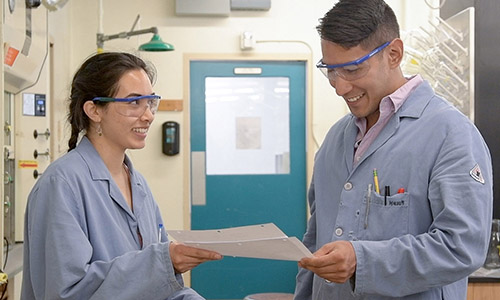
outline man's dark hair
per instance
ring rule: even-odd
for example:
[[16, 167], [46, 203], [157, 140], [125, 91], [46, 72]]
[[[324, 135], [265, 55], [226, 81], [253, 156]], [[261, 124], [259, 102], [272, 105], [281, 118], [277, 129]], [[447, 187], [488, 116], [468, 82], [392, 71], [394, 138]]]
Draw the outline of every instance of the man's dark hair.
[[320, 19], [320, 23], [316, 29], [320, 35], [321, 39], [329, 41], [342, 46], [348, 49], [359, 45], [365, 49], [372, 49], [381, 45], [386, 42], [399, 37], [399, 26], [395, 15], [392, 9], [382, 0], [340, 0], [337, 4]]

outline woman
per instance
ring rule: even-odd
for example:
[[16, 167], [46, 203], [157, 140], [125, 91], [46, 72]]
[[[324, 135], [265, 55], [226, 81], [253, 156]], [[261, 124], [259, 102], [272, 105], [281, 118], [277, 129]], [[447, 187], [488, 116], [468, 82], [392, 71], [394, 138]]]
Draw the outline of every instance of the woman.
[[[51, 164], [38, 181], [29, 195], [25, 219], [24, 263], [22, 299], [197, 299], [201, 298], [195, 291], [183, 287], [181, 273], [191, 269], [203, 262], [223, 258], [217, 253], [169, 242], [165, 233], [161, 231], [163, 222], [156, 203], [145, 180], [133, 167], [131, 162], [125, 153], [126, 149], [139, 149], [144, 147], [148, 130], [158, 107], [159, 97], [153, 93], [152, 84], [155, 73], [140, 59], [127, 53], [104, 53], [90, 57], [75, 74], [72, 84], [68, 121], [71, 125], [71, 135], [68, 153]], [[83, 136], [77, 146], [77, 140], [82, 132]]]

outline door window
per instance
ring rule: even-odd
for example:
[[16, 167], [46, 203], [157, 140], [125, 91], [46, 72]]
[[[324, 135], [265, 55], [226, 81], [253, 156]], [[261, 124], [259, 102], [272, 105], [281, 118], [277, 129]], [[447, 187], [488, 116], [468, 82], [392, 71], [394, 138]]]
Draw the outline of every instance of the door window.
[[207, 77], [205, 81], [206, 129], [206, 157], [207, 175], [270, 174], [286, 174], [290, 173], [289, 100], [289, 78], [285, 77]]

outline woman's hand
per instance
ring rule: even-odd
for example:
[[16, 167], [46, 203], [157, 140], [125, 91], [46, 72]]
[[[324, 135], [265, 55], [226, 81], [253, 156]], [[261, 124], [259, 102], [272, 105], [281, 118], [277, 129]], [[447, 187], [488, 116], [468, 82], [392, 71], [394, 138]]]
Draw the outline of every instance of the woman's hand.
[[183, 273], [192, 269], [202, 263], [207, 261], [218, 260], [222, 259], [222, 255], [216, 252], [193, 247], [188, 246], [180, 243], [175, 242], [171, 242], [169, 248], [170, 246], [170, 253], [171, 259], [174, 269], [178, 273]]

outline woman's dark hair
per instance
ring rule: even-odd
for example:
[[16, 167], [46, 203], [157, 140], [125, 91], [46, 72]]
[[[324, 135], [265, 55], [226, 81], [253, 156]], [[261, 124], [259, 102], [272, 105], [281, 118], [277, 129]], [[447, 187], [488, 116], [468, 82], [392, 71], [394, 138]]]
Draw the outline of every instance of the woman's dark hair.
[[329, 41], [342, 46], [348, 49], [360, 45], [364, 49], [370, 50], [379, 46], [386, 42], [399, 37], [399, 27], [396, 16], [391, 8], [382, 0], [341, 0], [320, 20], [320, 24], [316, 28], [322, 39]]
[[[83, 130], [88, 130], [90, 125], [90, 121], [83, 109], [84, 103], [96, 97], [111, 97], [117, 92], [119, 79], [128, 71], [141, 69], [145, 71], [153, 85], [156, 74], [153, 66], [147, 64], [140, 58], [131, 54], [118, 52], [108, 52], [110, 53], [95, 54], [86, 60], [75, 74], [72, 82], [69, 107], [68, 121], [71, 126], [71, 136], [68, 143], [69, 151], [75, 148], [78, 140], [79, 133]], [[98, 105], [106, 105], [100, 103]]]

